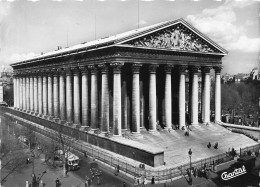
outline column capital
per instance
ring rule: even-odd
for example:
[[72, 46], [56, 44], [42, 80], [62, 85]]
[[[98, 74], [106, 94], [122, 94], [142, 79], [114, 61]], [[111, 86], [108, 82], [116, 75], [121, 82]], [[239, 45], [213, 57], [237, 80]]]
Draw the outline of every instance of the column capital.
[[205, 73], [210, 73], [210, 71], [212, 68], [213, 67], [207, 66], [202, 66], [202, 72]]
[[61, 75], [65, 75], [66, 73], [66, 69], [64, 68], [57, 68], [57, 73]]
[[136, 63], [132, 64], [131, 68], [133, 73], [139, 73], [140, 69], [142, 66], [142, 64], [141, 64]]
[[59, 74], [59, 70], [57, 68], [53, 68], [52, 71], [53, 76], [58, 76]]
[[190, 72], [194, 74], [197, 74], [199, 72], [199, 68], [201, 67], [198, 66], [190, 66], [189, 69]]
[[214, 68], [216, 74], [220, 74], [222, 69], [222, 66], [216, 66], [212, 67]]
[[172, 69], [174, 66], [175, 65], [170, 64], [166, 64], [164, 67], [164, 71], [167, 73], [171, 73]]
[[90, 73], [92, 74], [96, 74], [98, 71], [97, 67], [93, 64], [89, 64], [91, 65], [88, 65], [89, 70], [90, 68]]
[[123, 63], [115, 62], [116, 63], [112, 63], [109, 65], [113, 68], [113, 72], [116, 73], [120, 73], [121, 71], [121, 69], [123, 65]]
[[108, 66], [105, 64], [100, 64], [99, 63], [98, 68], [100, 68], [102, 73], [107, 73], [109, 70]]
[[150, 73], [156, 73], [156, 71], [159, 66], [160, 65], [154, 64], [150, 64], [152, 65], [149, 65], [148, 69]]
[[79, 70], [80, 70], [82, 74], [87, 74], [88, 73], [88, 69], [87, 66], [85, 66], [81, 65], [80, 67], [79, 65]]
[[185, 65], [181, 65], [179, 66], [178, 67], [178, 71], [181, 75], [181, 73], [185, 73], [185, 72], [188, 67]]
[[71, 67], [67, 67], [65, 71], [66, 71], [66, 75], [71, 75], [72, 73]]
[[71, 70], [73, 74], [74, 75], [78, 75], [80, 72], [79, 68], [77, 67], [79, 66], [73, 66], [72, 65]]

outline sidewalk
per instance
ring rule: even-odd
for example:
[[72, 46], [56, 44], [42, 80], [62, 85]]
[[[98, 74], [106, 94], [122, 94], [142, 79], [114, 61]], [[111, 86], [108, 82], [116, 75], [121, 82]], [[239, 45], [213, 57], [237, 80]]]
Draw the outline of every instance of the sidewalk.
[[[64, 187], [84, 187], [84, 181], [83, 181], [79, 178], [75, 177], [72, 172], [68, 173], [67, 177], [64, 178], [62, 174], [62, 168], [58, 167], [57, 168], [53, 168], [45, 164], [43, 155], [42, 154], [39, 158], [35, 158], [34, 163], [34, 172], [36, 176], [36, 178], [41, 176], [44, 171], [47, 173], [42, 176], [42, 177], [43, 182], [45, 183], [45, 187], [55, 187], [55, 181], [58, 177], [61, 182], [61, 186]], [[32, 163], [30, 163], [25, 167], [20, 170], [22, 171], [16, 171], [14, 172], [10, 175], [8, 177], [2, 186], [7, 187], [25, 187], [26, 185], [26, 181], [30, 182], [28, 183], [30, 184], [32, 180], [31, 173], [32, 175]], [[4, 170], [1, 176], [5, 176]]]

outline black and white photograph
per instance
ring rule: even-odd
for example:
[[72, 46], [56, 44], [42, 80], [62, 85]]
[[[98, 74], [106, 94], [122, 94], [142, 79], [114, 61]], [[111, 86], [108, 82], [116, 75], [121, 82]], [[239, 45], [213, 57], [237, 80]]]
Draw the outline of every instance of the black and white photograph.
[[158, 187], [260, 187], [260, 0], [0, 0], [0, 183], [0, 187], [139, 187], [143, 186]]

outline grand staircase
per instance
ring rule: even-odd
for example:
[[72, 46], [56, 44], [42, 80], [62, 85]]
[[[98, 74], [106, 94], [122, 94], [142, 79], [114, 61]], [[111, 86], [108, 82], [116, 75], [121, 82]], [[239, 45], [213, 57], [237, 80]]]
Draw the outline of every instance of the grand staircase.
[[[203, 124], [198, 125], [190, 127], [192, 131], [190, 131], [189, 136], [185, 136], [183, 130], [174, 130], [170, 132], [166, 130], [162, 130], [157, 133], [150, 133], [146, 130], [142, 130], [141, 133], [143, 138], [133, 139], [134, 141], [155, 147], [162, 148], [164, 149], [164, 160], [167, 166], [171, 167], [176, 165], [185, 164], [189, 162], [189, 157], [188, 152], [191, 147], [192, 153], [192, 161], [200, 160], [221, 154], [227, 152], [229, 148], [233, 148], [237, 150], [249, 146], [255, 145], [258, 143], [251, 139], [241, 134], [233, 133], [225, 128], [217, 124], [211, 124], [207, 126]], [[218, 149], [214, 149], [213, 147], [216, 142], [218, 142]], [[208, 149], [207, 145], [210, 141], [212, 147]]]

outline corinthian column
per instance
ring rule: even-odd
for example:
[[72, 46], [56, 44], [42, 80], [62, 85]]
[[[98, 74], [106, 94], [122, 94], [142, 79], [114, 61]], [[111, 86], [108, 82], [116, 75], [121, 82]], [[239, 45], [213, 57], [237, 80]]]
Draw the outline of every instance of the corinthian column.
[[25, 113], [26, 109], [26, 74], [23, 75], [23, 78], [22, 83], [23, 81], [22, 85], [23, 97], [23, 103], [22, 101], [23, 105], [23, 110]]
[[210, 71], [211, 67], [203, 67], [202, 72], [203, 70], [204, 78], [204, 90], [203, 88], [204, 94], [203, 94], [204, 96], [204, 118], [203, 123], [205, 123], [205, 124], [210, 122]]
[[66, 107], [67, 121], [69, 124], [73, 122], [72, 117], [72, 109], [73, 105], [72, 107], [73, 102], [72, 93], [72, 83], [71, 76], [72, 78], [72, 73], [70, 68], [67, 68], [66, 73]]
[[25, 85], [26, 89], [26, 112], [29, 113], [30, 109], [30, 80], [29, 75], [30, 77], [30, 72], [27, 72], [26, 79], [26, 83], [25, 81], [26, 87]]
[[19, 110], [22, 111], [23, 107], [23, 77], [21, 76], [23, 76], [21, 72], [19, 74], [19, 86], [18, 90], [19, 94]]
[[101, 101], [101, 131], [104, 132], [108, 132], [109, 130], [109, 95], [108, 78], [108, 72], [109, 70], [107, 65], [103, 64], [98, 66], [101, 68], [102, 76], [102, 78], [101, 83], [102, 81]]
[[132, 66], [133, 78], [132, 95], [132, 132], [135, 133], [140, 133], [140, 91], [139, 76], [139, 72], [142, 65], [140, 64], [133, 64]]
[[73, 67], [72, 70], [74, 78], [73, 80], [74, 82], [73, 86], [73, 90], [74, 96], [73, 94], [74, 104], [74, 123], [76, 124], [80, 124], [80, 97], [79, 80], [79, 71], [78, 67]]
[[43, 76], [42, 87], [43, 87], [42, 91], [43, 89], [42, 97], [43, 95], [43, 101], [42, 99], [43, 103], [42, 101], [43, 107], [43, 117], [47, 118], [47, 110], [48, 102], [47, 104], [48, 98], [48, 92], [47, 94], [48, 86], [47, 88], [48, 84], [47, 79], [47, 75], [46, 71], [44, 71]]
[[59, 86], [58, 75], [59, 71], [58, 73], [57, 69], [53, 69], [53, 98], [54, 114], [54, 120], [57, 122], [59, 118]]
[[172, 126], [172, 96], [171, 79], [171, 71], [173, 67], [173, 65], [166, 65], [164, 69], [166, 75], [165, 76], [165, 120], [166, 128], [171, 129], [172, 129], [171, 124]]
[[60, 121], [61, 119], [60, 123], [65, 123], [66, 117], [66, 99], [65, 94], [66, 90], [65, 81], [66, 72], [63, 68], [59, 69], [59, 76], [60, 74], [59, 81], [59, 101], [60, 117]]
[[97, 81], [97, 68], [93, 65], [89, 66], [89, 67], [91, 70], [91, 129], [96, 130], [98, 126], [98, 98]]
[[34, 83], [33, 87], [34, 91], [33, 90], [34, 95], [33, 99], [34, 97], [34, 107], [33, 111], [34, 109], [34, 114], [37, 115], [38, 113], [38, 83], [37, 76], [37, 72], [34, 72], [34, 74], [33, 79], [34, 79], [33, 83]]
[[180, 128], [183, 127], [185, 127], [186, 123], [185, 118], [185, 70], [188, 68], [185, 66], [179, 66], [178, 70], [179, 70], [180, 77], [179, 88], [179, 124]]
[[198, 72], [199, 68], [196, 66], [192, 66], [190, 69], [190, 70], [192, 74], [192, 82], [191, 105], [191, 121], [192, 125], [194, 125], [198, 124]]
[[13, 90], [14, 94], [13, 92], [14, 104], [14, 109], [16, 109], [17, 101], [17, 93], [16, 89], [17, 85], [17, 77], [16, 72], [14, 72], [13, 81]]
[[82, 76], [82, 126], [89, 126], [89, 113], [88, 102], [89, 104], [88, 99], [88, 71], [86, 67], [83, 66], [81, 67], [80, 68]]
[[121, 136], [122, 132], [121, 134], [121, 70], [122, 64], [120, 63], [114, 63], [110, 65], [113, 67], [113, 114], [114, 132], [114, 136]]
[[149, 82], [149, 131], [155, 131], [156, 129], [156, 107], [157, 109], [156, 102], [156, 70], [158, 66], [159, 65], [151, 65], [150, 64], [149, 69], [150, 74], [149, 79], [150, 77]]
[[42, 72], [39, 71], [38, 74], [38, 110], [39, 116], [42, 116], [43, 112], [43, 83], [42, 76]]
[[30, 72], [30, 78], [29, 76], [30, 82], [29, 86], [30, 94], [30, 110], [33, 115], [34, 112], [34, 87], [33, 89], [34, 83], [33, 79], [34, 73], [35, 72]]
[[48, 74], [48, 111], [49, 119], [52, 120], [53, 118], [53, 89], [52, 85], [53, 87], [52, 73], [53, 73], [50, 69], [50, 72]]
[[214, 67], [215, 71], [215, 81], [216, 79], [215, 86], [215, 122], [221, 122], [221, 76], [220, 78], [221, 68], [222, 70], [221, 66], [216, 66], [218, 67]]

